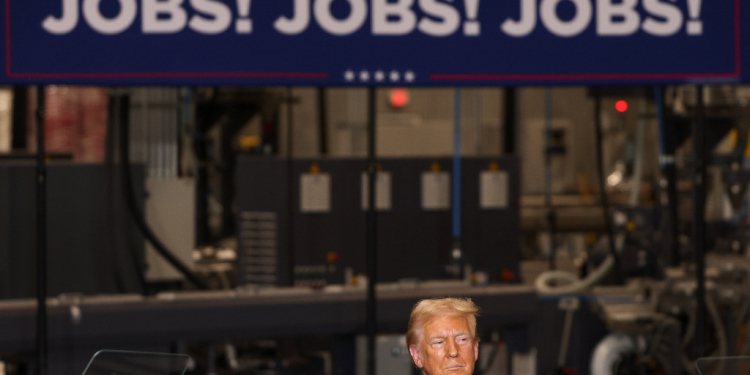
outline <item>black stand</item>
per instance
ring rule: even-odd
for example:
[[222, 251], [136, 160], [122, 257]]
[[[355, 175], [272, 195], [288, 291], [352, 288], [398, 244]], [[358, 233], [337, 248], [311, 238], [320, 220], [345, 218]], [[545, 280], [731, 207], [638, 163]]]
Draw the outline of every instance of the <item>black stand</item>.
[[375, 203], [375, 182], [377, 170], [376, 151], [376, 134], [375, 130], [376, 112], [376, 91], [375, 87], [369, 87], [368, 92], [369, 107], [367, 128], [368, 134], [368, 145], [367, 149], [368, 155], [367, 163], [368, 185], [368, 209], [366, 213], [366, 263], [368, 282], [367, 287], [366, 318], [367, 342], [367, 375], [375, 375], [376, 346], [377, 322], [376, 312], [377, 305], [375, 292], [377, 280], [377, 217]]
[[47, 287], [47, 249], [46, 202], [46, 171], [45, 148], [45, 86], [37, 86], [36, 136], [37, 146], [36, 169], [36, 199], [37, 239], [37, 313], [36, 322], [37, 328], [36, 332], [37, 366], [39, 375], [47, 375], [47, 358], [48, 354], [47, 341], [47, 311], [46, 307]]
[[695, 165], [694, 174], [694, 235], [697, 290], [696, 294], [697, 302], [697, 307], [695, 337], [695, 354], [698, 358], [704, 356], [706, 302], [705, 297], [705, 262], [706, 240], [705, 206], [706, 192], [705, 182], [706, 176], [706, 143], [704, 117], [704, 109], [703, 86], [699, 85], [697, 89], [697, 99], [693, 133]]

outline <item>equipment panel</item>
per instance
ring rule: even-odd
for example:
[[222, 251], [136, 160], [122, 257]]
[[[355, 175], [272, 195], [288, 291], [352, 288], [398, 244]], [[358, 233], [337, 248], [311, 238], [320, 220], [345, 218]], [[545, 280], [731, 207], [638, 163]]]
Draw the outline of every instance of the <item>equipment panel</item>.
[[[238, 237], [239, 246], [238, 267], [238, 284], [312, 285], [341, 284], [351, 276], [365, 272], [365, 217], [363, 177], [366, 167], [365, 159], [299, 159], [291, 162], [282, 159], [241, 156], [238, 161], [237, 179]], [[448, 278], [448, 266], [453, 264], [452, 199], [447, 206], [424, 206], [425, 176], [440, 173], [452, 174], [452, 160], [448, 158], [411, 158], [407, 159], [383, 159], [379, 161], [381, 176], [387, 176], [391, 192], [376, 191], [378, 264], [378, 281], [390, 282], [408, 278], [427, 279]], [[496, 158], [466, 158], [461, 161], [461, 241], [465, 262], [475, 270], [485, 272], [489, 282], [498, 282], [503, 275], [507, 279], [517, 275], [520, 258], [519, 181], [519, 163], [515, 157]], [[449, 197], [453, 195], [450, 183], [439, 188], [447, 188]]]

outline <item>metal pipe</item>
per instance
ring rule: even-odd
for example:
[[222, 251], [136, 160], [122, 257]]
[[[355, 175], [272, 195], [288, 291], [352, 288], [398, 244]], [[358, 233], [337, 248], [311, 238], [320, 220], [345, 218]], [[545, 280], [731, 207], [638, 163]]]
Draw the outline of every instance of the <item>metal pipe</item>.
[[552, 99], [552, 89], [548, 88], [545, 91], [545, 137], [544, 160], [544, 187], [545, 205], [548, 211], [547, 217], [549, 228], [549, 270], [556, 270], [556, 243], [555, 239], [556, 231], [556, 214], [551, 202], [552, 192], [552, 173], [551, 169], [552, 155], [552, 134], [553, 130], [552, 123]]
[[637, 206], [640, 201], [640, 194], [643, 174], [644, 152], [645, 136], [647, 124], [646, 117], [648, 114], [646, 99], [642, 98], [639, 101], [639, 114], [634, 155], [632, 186], [628, 202], [630, 206]]
[[621, 273], [620, 266], [619, 257], [616, 250], [613, 225], [609, 210], [608, 196], [606, 192], [606, 175], [604, 167], [603, 142], [603, 135], [601, 113], [601, 93], [599, 88], [595, 89], [594, 107], [596, 139], [597, 160], [597, 164], [599, 175], [599, 185], [603, 215], [603, 218], [607, 231], [610, 254], [613, 258], [614, 264], [614, 273], [615, 277], [619, 282]]
[[667, 196], [667, 208], [670, 225], [671, 248], [670, 255], [670, 264], [675, 267], [680, 265], [681, 261], [680, 249], [678, 236], [679, 232], [679, 224], [677, 200], [677, 176], [675, 162], [676, 137], [673, 121], [667, 122], [664, 115], [664, 105], [663, 87], [657, 86], [654, 91], [657, 120], [659, 124], [660, 136], [661, 152], [659, 160], [663, 173], [663, 178], [666, 182]]
[[45, 86], [37, 86], [36, 135], [37, 148], [36, 163], [36, 189], [37, 247], [36, 251], [37, 259], [37, 314], [36, 318], [37, 332], [36, 342], [38, 375], [46, 375], [48, 371], [47, 364], [48, 354], [47, 331], [47, 310], [46, 306], [47, 288], [47, 241], [46, 208], [46, 182], [45, 117]]
[[662, 89], [659, 85], [654, 88], [654, 101], [656, 114], [656, 118], [658, 126], [659, 152], [659, 164], [662, 170], [663, 170], [666, 164], [667, 160], [666, 156], [667, 152], [666, 136], [664, 119], [663, 96]]
[[290, 85], [287, 89], [287, 96], [286, 100], [287, 106], [287, 151], [286, 149], [287, 157], [286, 165], [287, 171], [287, 223], [289, 236], [288, 237], [288, 274], [289, 285], [294, 285], [294, 270], [295, 264], [294, 249], [294, 215], [296, 211], [295, 199], [295, 188], [294, 173], [293, 169], [294, 165], [293, 160], [293, 127], [294, 123], [293, 118], [293, 89]]
[[28, 122], [27, 117], [28, 101], [28, 87], [18, 85], [13, 87], [12, 121], [11, 140], [12, 143], [11, 150], [27, 150], [27, 130]]
[[375, 182], [377, 171], [376, 146], [376, 88], [372, 86], [368, 88], [368, 98], [369, 104], [367, 130], [368, 134], [367, 161], [368, 185], [368, 208], [366, 214], [366, 243], [367, 275], [368, 279], [367, 288], [366, 317], [367, 345], [367, 375], [375, 375], [376, 348], [377, 320], [377, 304], [375, 292], [375, 286], [377, 282], [377, 217], [375, 203], [376, 194], [375, 190], [376, 186]]
[[482, 114], [482, 92], [480, 88], [475, 88], [472, 93], [473, 105], [473, 115], [475, 134], [474, 133], [475, 153], [476, 156], [481, 156], [481, 144], [482, 122], [483, 117]]
[[452, 203], [452, 228], [453, 240], [452, 257], [460, 269], [458, 273], [460, 278], [464, 279], [464, 258], [462, 250], [461, 237], [461, 88], [454, 88], [454, 145], [452, 190], [453, 194]]
[[503, 153], [510, 155], [515, 154], [516, 122], [517, 122], [516, 115], [516, 88], [505, 88], [504, 103], [504, 121], [503, 128], [504, 132], [503, 137]]
[[693, 133], [695, 166], [694, 173], [694, 198], [693, 202], [694, 208], [694, 234], [697, 287], [696, 296], [697, 300], [696, 325], [694, 346], [696, 357], [704, 357], [706, 297], [705, 280], [705, 271], [706, 265], [705, 261], [706, 241], [705, 209], [706, 189], [705, 185], [706, 175], [706, 154], [707, 156], [704, 117], [704, 100], [703, 85], [697, 85], [697, 99]]
[[328, 154], [328, 140], [327, 123], [328, 125], [327, 116], [327, 108], [326, 87], [318, 87], [318, 104], [319, 126], [319, 151], [321, 156]]

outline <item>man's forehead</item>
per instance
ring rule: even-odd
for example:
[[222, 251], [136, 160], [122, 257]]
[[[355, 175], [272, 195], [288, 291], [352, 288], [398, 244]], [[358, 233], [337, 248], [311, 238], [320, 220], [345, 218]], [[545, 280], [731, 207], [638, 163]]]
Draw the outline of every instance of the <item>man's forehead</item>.
[[469, 334], [468, 330], [460, 329], [456, 329], [458, 330], [447, 330], [437, 331], [431, 332], [428, 338], [442, 337], [453, 336], [465, 335], [469, 335]]
[[425, 336], [431, 337], [450, 334], [456, 335], [459, 334], [469, 334], [469, 326], [468, 321], [465, 317], [457, 316], [448, 316], [440, 316], [432, 318], [425, 324], [424, 329]]

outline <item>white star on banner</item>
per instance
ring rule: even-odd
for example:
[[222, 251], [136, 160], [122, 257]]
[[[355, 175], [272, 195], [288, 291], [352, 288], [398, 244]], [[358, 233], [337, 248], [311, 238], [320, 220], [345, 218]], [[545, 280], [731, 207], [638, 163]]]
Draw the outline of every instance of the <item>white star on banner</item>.
[[352, 70], [348, 70], [344, 73], [344, 77], [347, 82], [351, 82], [355, 80], [355, 74]]
[[369, 81], [370, 77], [370, 73], [366, 70], [362, 70], [360, 73], [360, 81], [365, 82]]
[[390, 81], [392, 82], [396, 82], [400, 81], [400, 74], [398, 71], [394, 70], [390, 73]]
[[414, 82], [416, 78], [416, 76], [414, 72], [410, 70], [406, 72], [405, 71], [404, 78], [406, 82]]
[[375, 80], [378, 82], [383, 82], [385, 79], [385, 73], [381, 70], [379, 70], [375, 72]]

